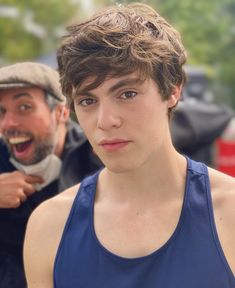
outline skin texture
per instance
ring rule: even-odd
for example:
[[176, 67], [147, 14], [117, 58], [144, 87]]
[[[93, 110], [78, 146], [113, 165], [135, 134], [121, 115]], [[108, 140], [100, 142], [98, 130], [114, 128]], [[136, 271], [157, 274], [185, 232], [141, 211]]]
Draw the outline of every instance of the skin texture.
[[[158, 249], [170, 238], [176, 227], [179, 219], [183, 201], [186, 175], [186, 160], [172, 146], [169, 130], [168, 109], [175, 105], [180, 96], [180, 88], [176, 87], [168, 100], [163, 101], [156, 84], [153, 80], [149, 79], [143, 82], [137, 81], [138, 77], [136, 73], [116, 78], [108, 78], [98, 87], [90, 91], [85, 89], [92, 79], [87, 79], [74, 99], [75, 109], [79, 122], [95, 151], [102, 160], [106, 166], [99, 176], [94, 209], [94, 225], [97, 238], [107, 249], [118, 255], [131, 258], [147, 255]], [[33, 214], [28, 225], [24, 249], [25, 267], [29, 288], [53, 287], [53, 266], [56, 253], [66, 220], [78, 186], [69, 189], [52, 199], [42, 204]], [[221, 243], [231, 268], [235, 271], [235, 263], [232, 256], [235, 252], [234, 238], [235, 234], [234, 227], [235, 212], [230, 200], [234, 200], [234, 179], [213, 170], [210, 170], [210, 177], [215, 217]]]
[[[35, 164], [43, 159], [54, 150], [56, 155], [60, 156], [62, 152], [65, 138], [66, 131], [65, 122], [68, 118], [68, 112], [66, 109], [63, 118], [60, 118], [64, 105], [60, 104], [51, 112], [45, 100], [45, 93], [42, 89], [34, 87], [29, 88], [17, 88], [4, 90], [0, 90], [0, 132], [3, 138], [8, 145], [11, 156], [21, 163], [25, 165]], [[0, 195], [0, 208], [15, 208], [20, 206], [21, 202], [26, 201], [28, 196], [35, 192], [34, 184], [42, 183], [43, 179], [35, 175], [27, 175], [19, 171], [11, 173], [4, 173], [0, 174], [0, 184], [1, 188]], [[28, 142], [24, 147], [19, 148], [13, 143], [19, 143]]]

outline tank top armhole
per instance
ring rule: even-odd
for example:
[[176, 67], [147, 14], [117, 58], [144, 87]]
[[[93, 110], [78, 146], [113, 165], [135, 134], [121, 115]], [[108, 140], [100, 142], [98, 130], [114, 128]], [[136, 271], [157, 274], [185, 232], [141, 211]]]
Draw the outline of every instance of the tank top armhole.
[[212, 199], [210, 182], [208, 170], [207, 166], [204, 164], [202, 164], [204, 172], [205, 172], [205, 183], [206, 195], [208, 211], [210, 224], [214, 242], [219, 255], [222, 262], [229, 276], [231, 277], [232, 275], [232, 280], [233, 278], [235, 283], [235, 278], [231, 269], [226, 258], [222, 247], [220, 242], [218, 234], [214, 216], [213, 204]]
[[55, 259], [53, 265], [53, 287], [56, 288], [56, 283], [55, 281], [56, 277], [55, 276], [57, 263], [61, 249], [61, 248], [63, 244], [66, 232], [70, 224], [70, 222], [73, 216], [75, 209], [76, 204], [78, 200], [79, 194], [80, 196], [80, 191], [82, 190], [84, 185], [84, 181], [82, 181], [75, 197], [67, 218], [66, 221], [65, 226], [64, 226], [60, 241], [56, 252]]

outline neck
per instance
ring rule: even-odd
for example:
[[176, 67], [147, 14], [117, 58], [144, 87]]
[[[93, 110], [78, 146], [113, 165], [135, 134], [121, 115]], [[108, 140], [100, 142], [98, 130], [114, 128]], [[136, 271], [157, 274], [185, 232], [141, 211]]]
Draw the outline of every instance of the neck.
[[114, 173], [107, 169], [104, 169], [100, 176], [102, 180], [98, 183], [98, 198], [105, 197], [111, 198], [116, 201], [123, 201], [128, 202], [138, 201], [153, 200], [153, 198], [159, 201], [167, 201], [173, 197], [182, 197], [184, 192], [186, 175], [186, 165], [187, 167], [186, 159], [181, 155], [172, 147], [168, 153], [159, 153], [154, 159], [154, 157], [145, 165], [133, 171], [120, 173]]

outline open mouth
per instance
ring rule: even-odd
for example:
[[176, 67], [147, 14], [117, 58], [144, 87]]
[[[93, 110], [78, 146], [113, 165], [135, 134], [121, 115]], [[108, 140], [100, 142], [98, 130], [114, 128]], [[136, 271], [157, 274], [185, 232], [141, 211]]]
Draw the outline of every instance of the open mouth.
[[27, 136], [18, 136], [16, 137], [12, 137], [8, 139], [8, 140], [11, 145], [13, 149], [13, 151], [16, 155], [19, 154], [23, 153], [29, 148], [32, 143], [33, 139]]

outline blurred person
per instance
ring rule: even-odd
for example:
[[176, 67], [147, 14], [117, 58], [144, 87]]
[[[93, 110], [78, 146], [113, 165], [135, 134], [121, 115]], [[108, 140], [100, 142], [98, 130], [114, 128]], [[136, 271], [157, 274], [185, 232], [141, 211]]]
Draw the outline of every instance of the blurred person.
[[180, 101], [173, 115], [173, 120], [170, 124], [172, 139], [174, 145], [179, 152], [193, 159], [194, 160], [202, 162], [211, 167], [217, 167], [215, 156], [215, 147], [217, 142], [223, 135], [231, 125], [235, 116], [233, 109], [226, 105], [213, 103], [214, 102], [208, 103], [201, 100], [187, 98], [182, 101]]
[[57, 194], [62, 190], [73, 185], [98, 168], [99, 164], [80, 128], [77, 124], [69, 120], [69, 110], [65, 105], [65, 98], [61, 92], [58, 73], [54, 70], [43, 64], [28, 62], [24, 62], [0, 68], [0, 132], [3, 136], [0, 140], [0, 225], [1, 229], [0, 238], [0, 288], [22, 288], [26, 287], [22, 256], [23, 242], [27, 221], [31, 213], [40, 203]]
[[86, 21], [70, 27], [58, 51], [58, 60], [62, 89], [68, 100], [72, 102], [79, 122], [92, 147], [104, 164], [105, 168], [38, 207], [29, 220], [24, 247], [25, 267], [29, 288], [43, 287], [68, 288], [80, 287], [93, 288], [158, 288], [180, 288], [184, 287], [197, 288], [232, 288], [235, 284], [235, 243], [234, 179], [180, 154], [175, 149], [172, 143], [169, 125], [172, 111], [178, 102], [185, 79], [183, 68], [186, 59], [185, 50], [177, 31], [149, 6], [141, 4], [110, 6]]

